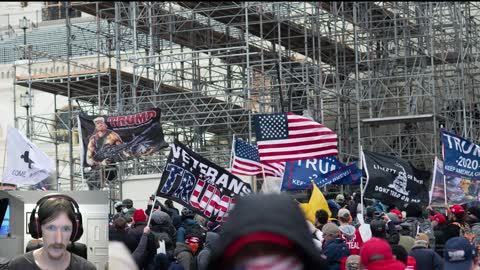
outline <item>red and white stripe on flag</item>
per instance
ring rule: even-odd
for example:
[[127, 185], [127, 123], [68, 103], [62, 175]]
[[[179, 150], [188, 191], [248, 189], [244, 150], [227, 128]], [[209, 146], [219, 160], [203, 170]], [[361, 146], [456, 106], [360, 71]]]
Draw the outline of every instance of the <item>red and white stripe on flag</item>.
[[285, 163], [267, 163], [263, 164], [253, 161], [235, 156], [233, 162], [231, 172], [235, 174], [242, 175], [261, 175], [263, 174], [261, 166], [262, 164], [265, 172], [265, 176], [282, 177], [284, 172], [285, 167]]
[[255, 145], [250, 144], [240, 139], [236, 139], [234, 143], [234, 157], [231, 170], [232, 173], [240, 175], [263, 175], [262, 166], [265, 172], [265, 176], [282, 177], [285, 169], [285, 162], [281, 162], [261, 163], [258, 155], [258, 151]]
[[297, 115], [291, 112], [286, 113], [255, 115], [254, 118], [259, 156], [262, 163], [267, 162], [277, 162], [321, 158], [330, 156], [334, 156], [338, 154], [337, 145], [337, 136], [333, 131], [321, 124], [316, 122], [309, 118]]

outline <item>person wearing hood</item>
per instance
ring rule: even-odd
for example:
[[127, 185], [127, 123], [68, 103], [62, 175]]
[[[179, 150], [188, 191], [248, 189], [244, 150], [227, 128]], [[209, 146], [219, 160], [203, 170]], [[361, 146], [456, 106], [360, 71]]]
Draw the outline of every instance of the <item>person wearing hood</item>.
[[417, 268], [420, 269], [443, 270], [443, 259], [433, 250], [428, 247], [429, 240], [427, 235], [423, 233], [419, 233], [416, 237], [414, 246], [413, 246], [411, 251], [410, 251], [409, 255], [415, 258], [417, 264]]
[[[237, 197], [236, 205], [229, 214], [228, 219], [222, 226], [219, 239], [212, 248], [207, 269], [212, 270], [247, 269], [263, 265], [265, 270], [272, 269], [306, 270], [327, 269], [326, 262], [321, 258], [319, 253], [315, 247], [304, 216], [297, 204], [292, 198], [285, 194], [251, 194], [244, 197]], [[265, 261], [271, 262], [270, 266], [265, 268]]]
[[175, 239], [176, 234], [176, 230], [172, 223], [172, 221], [169, 215], [163, 211], [157, 210], [152, 213], [151, 222], [150, 228], [154, 234], [159, 233], [167, 233], [171, 239]]
[[342, 260], [350, 255], [350, 252], [348, 247], [344, 240], [340, 237], [339, 232], [340, 234], [339, 227], [335, 224], [331, 222], [324, 225], [322, 229], [323, 236], [325, 240], [324, 247], [322, 251], [322, 255], [327, 261], [329, 265], [328, 270], [340, 270], [341, 268]]
[[196, 220], [194, 219], [195, 215], [193, 211], [186, 207], [183, 208], [181, 213], [182, 225], [178, 228], [176, 236], [176, 247], [174, 253], [174, 255], [178, 262], [185, 270], [189, 270], [194, 269], [195, 261], [195, 256], [198, 249], [202, 245], [205, 240], [203, 236], [197, 235], [195, 236], [191, 235], [194, 228], [200, 228], [200, 226]]
[[400, 211], [396, 209], [392, 209], [387, 215], [388, 217], [395, 226], [395, 227], [399, 233], [399, 240], [398, 245], [402, 246], [406, 251], [407, 255], [409, 253], [415, 242], [414, 238], [407, 234], [407, 235], [402, 234], [402, 228], [400, 225], [402, 220], [401, 215], [402, 215]]
[[185, 208], [182, 209], [181, 221], [182, 220], [181, 226], [178, 228], [176, 236], [176, 242], [179, 243], [185, 243], [186, 233], [187, 227], [190, 226], [196, 225], [198, 224], [196, 220], [194, 219], [195, 215], [193, 211], [185, 207]]
[[212, 248], [216, 243], [220, 235], [214, 232], [207, 232], [204, 248], [199, 252], [196, 259], [197, 261], [197, 270], [205, 270], [209, 269], [207, 268], [208, 260], [209, 260]]
[[415, 232], [411, 232], [411, 236], [414, 237], [419, 233], [425, 233], [429, 238], [429, 247], [435, 250], [435, 236], [431, 224], [430, 220], [423, 218], [423, 214], [421, 206], [417, 203], [409, 203], [405, 209], [406, 213], [406, 219], [401, 224], [415, 224], [411, 227], [417, 228]]
[[344, 240], [348, 247], [351, 255], [357, 255], [360, 253], [360, 249], [363, 243], [359, 230], [354, 227], [355, 226], [350, 225], [352, 218], [350, 213], [348, 209], [343, 208], [339, 210], [338, 215], [338, 220], [340, 224], [339, 229], [340, 233], [340, 237]]
[[360, 251], [360, 257], [361, 269], [376, 270], [403, 270], [407, 267], [403, 263], [393, 258], [393, 254], [391, 248], [389, 244], [386, 240], [374, 237], [364, 243]]

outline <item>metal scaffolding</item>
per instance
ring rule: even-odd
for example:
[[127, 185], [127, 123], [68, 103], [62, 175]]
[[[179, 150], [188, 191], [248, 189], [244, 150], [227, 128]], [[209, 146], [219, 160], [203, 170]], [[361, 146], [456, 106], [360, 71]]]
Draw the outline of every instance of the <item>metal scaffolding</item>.
[[[71, 103], [76, 105], [73, 116], [80, 110], [94, 114], [127, 114], [153, 107], [160, 107], [166, 141], [180, 139], [199, 153], [220, 165], [228, 166], [233, 134], [254, 142], [252, 114], [259, 113], [290, 111], [309, 116], [335, 131], [339, 139], [339, 159], [344, 162], [358, 159], [360, 146], [379, 152], [395, 154], [410, 160], [420, 168], [431, 169], [435, 155], [440, 156], [439, 128], [444, 128], [477, 142], [480, 137], [480, 94], [478, 88], [479, 5], [470, 2], [197, 2], [72, 2], [70, 7], [95, 16], [90, 24], [74, 24], [67, 18], [67, 44], [75, 37], [75, 46], [97, 57], [97, 63], [79, 73], [56, 74], [32, 81], [32, 88], [68, 96]], [[106, 169], [116, 171], [118, 184], [128, 175], [161, 173], [166, 152], [122, 163]], [[76, 154], [70, 154], [72, 182], [78, 181], [81, 169]], [[83, 173], [85, 177], [95, 180], [104, 175], [103, 169]], [[107, 59], [108, 65], [101, 68], [101, 59]], [[68, 121], [69, 130], [74, 131], [73, 121]], [[67, 59], [69, 67], [74, 61], [73, 55]]]

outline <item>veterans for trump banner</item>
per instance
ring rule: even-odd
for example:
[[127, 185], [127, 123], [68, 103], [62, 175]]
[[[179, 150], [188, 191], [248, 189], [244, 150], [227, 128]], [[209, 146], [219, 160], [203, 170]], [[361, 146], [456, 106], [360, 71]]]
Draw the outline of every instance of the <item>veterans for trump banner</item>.
[[112, 163], [150, 155], [169, 145], [164, 140], [164, 136], [160, 121], [160, 108], [152, 108], [152, 109], [134, 114], [129, 115], [111, 116], [90, 116], [83, 114], [79, 114], [79, 126], [82, 150], [81, 155], [81, 163], [83, 167], [106, 165]]
[[328, 184], [341, 184], [350, 185], [359, 184], [362, 173], [357, 167], [355, 162], [347, 166], [334, 157], [329, 157], [325, 158], [292, 161], [287, 162], [282, 184], [282, 190], [297, 190], [312, 189], [312, 180], [320, 188], [321, 188]]
[[161, 180], [157, 190], [156, 196], [170, 199], [179, 203], [212, 221], [222, 222], [226, 220], [229, 211], [235, 204], [236, 196], [242, 196], [251, 193], [251, 188], [250, 184], [244, 182], [223, 168], [202, 157], [178, 141], [170, 145], [171, 149]]
[[474, 201], [478, 201], [478, 197], [480, 186], [480, 182], [478, 181], [446, 175], [444, 175], [443, 170], [444, 165], [442, 160], [436, 158], [433, 176], [431, 192], [431, 200], [430, 204], [436, 206], [443, 206], [446, 202], [448, 205], [459, 204], [466, 204]]
[[475, 144], [461, 137], [443, 130], [442, 131], [442, 144], [444, 163], [444, 173], [447, 175], [474, 180], [480, 180], [480, 145]]
[[377, 199], [383, 202], [388, 202], [400, 207], [408, 203], [415, 202], [425, 206], [429, 203], [429, 192], [430, 172], [416, 169], [411, 163], [398, 157], [381, 154], [364, 150], [362, 153], [364, 165], [364, 169], [367, 177], [367, 181], [364, 193], [364, 197]]

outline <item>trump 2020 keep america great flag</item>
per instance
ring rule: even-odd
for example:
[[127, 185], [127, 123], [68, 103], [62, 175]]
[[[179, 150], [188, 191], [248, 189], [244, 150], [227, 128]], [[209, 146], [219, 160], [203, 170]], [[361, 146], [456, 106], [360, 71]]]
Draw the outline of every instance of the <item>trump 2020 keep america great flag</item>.
[[276, 162], [319, 158], [338, 155], [337, 144], [337, 136], [333, 131], [321, 124], [316, 122], [309, 118], [297, 115], [291, 112], [286, 113], [264, 114], [254, 115], [254, 120], [259, 157], [262, 162]]

